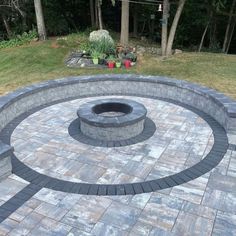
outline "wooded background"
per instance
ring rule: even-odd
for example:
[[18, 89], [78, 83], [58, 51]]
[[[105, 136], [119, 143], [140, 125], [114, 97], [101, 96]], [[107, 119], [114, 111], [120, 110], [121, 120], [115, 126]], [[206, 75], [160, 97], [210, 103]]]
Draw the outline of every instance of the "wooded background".
[[[181, 0], [185, 3], [183, 9], [176, 32], [174, 43], [174, 47], [191, 51], [201, 49], [206, 51], [230, 53], [236, 53], [236, 36], [235, 32], [236, 16], [236, 0]], [[110, 31], [121, 32], [121, 11], [128, 7], [121, 4], [125, 2], [118, 0], [58, 0], [41, 0], [47, 35], [52, 36], [66, 35], [70, 33], [100, 28], [104, 28]], [[158, 43], [161, 43], [161, 35], [163, 24], [165, 24], [162, 11], [158, 11], [160, 2], [163, 10], [163, 5], [166, 1], [144, 0], [129, 0], [129, 27], [130, 37], [139, 37], [143, 36]], [[0, 40], [6, 40], [24, 32], [37, 28], [35, 10], [39, 1], [25, 0], [0, 0]], [[177, 10], [182, 1], [169, 1], [168, 27], [170, 29]], [[99, 16], [103, 19], [99, 21]]]

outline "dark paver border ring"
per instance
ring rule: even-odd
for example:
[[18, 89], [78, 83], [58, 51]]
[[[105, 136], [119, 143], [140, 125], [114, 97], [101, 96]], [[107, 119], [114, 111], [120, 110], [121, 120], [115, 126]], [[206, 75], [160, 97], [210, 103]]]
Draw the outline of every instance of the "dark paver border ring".
[[144, 128], [141, 134], [140, 134], [136, 136], [125, 140], [120, 141], [116, 141], [96, 140], [91, 138], [83, 134], [80, 129], [80, 122], [79, 118], [76, 119], [71, 122], [68, 128], [68, 132], [71, 137], [76, 140], [82, 143], [93, 146], [100, 147], [119, 147], [126, 146], [142, 142], [152, 137], [156, 130], [156, 126], [154, 122], [149, 118], [147, 117], [144, 124]]
[[[165, 99], [154, 96], [143, 96], [137, 95], [137, 97], [142, 97], [160, 100], [181, 106], [195, 113], [207, 122], [213, 131], [214, 140], [214, 144], [211, 150], [205, 158], [193, 166], [178, 173], [166, 177], [148, 181], [136, 183], [118, 184], [113, 184], [106, 185], [102, 184], [98, 184], [76, 183], [58, 179], [39, 173], [27, 166], [22, 162], [13, 154], [12, 157], [13, 173], [35, 185], [47, 188], [54, 190], [72, 193], [91, 195], [131, 195], [151, 192], [176, 186], [188, 182], [197, 178], [212, 170], [215, 166], [216, 167], [223, 158], [228, 148], [228, 138], [225, 130], [217, 121], [207, 114], [191, 106], [169, 99]], [[84, 98], [87, 96], [79, 96], [79, 97], [67, 99], [47, 104], [33, 109], [19, 116], [13, 120], [1, 131], [0, 136], [1, 140], [10, 145], [10, 138], [14, 130], [20, 122], [30, 115], [39, 110], [48, 106], [59, 103], [80, 98]], [[103, 96], [122, 95], [122, 94], [100, 94], [97, 96]], [[130, 94], [130, 96], [135, 96], [134, 94]], [[125, 96], [129, 96], [129, 94], [125, 94]], [[87, 97], [93, 97], [98, 95], [96, 95]]]

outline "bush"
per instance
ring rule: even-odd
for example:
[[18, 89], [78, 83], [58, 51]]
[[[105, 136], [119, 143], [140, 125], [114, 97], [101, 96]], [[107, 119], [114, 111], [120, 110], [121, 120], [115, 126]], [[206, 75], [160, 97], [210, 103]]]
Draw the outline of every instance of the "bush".
[[9, 40], [0, 41], [0, 49], [13, 47], [20, 46], [26, 44], [30, 42], [38, 37], [37, 32], [35, 30], [31, 30], [33, 31], [25, 32], [21, 35], [16, 36], [16, 37]]
[[115, 54], [115, 45], [114, 41], [109, 34], [109, 32], [105, 30], [97, 30], [99, 31], [94, 31], [90, 33], [89, 39], [90, 45], [90, 51], [94, 51], [94, 50], [99, 52], [102, 54], [107, 54], [107, 55], [111, 54]]
[[107, 30], [96, 30], [98, 31], [94, 31], [90, 33], [89, 37], [89, 41], [92, 42], [98, 42], [104, 40], [104, 39], [111, 44], [114, 44], [114, 41]]
[[114, 43], [110, 41], [105, 38], [104, 38], [99, 41], [95, 42], [90, 42], [90, 50], [93, 51], [95, 50], [96, 51], [100, 52], [102, 54], [115, 54], [115, 45]]

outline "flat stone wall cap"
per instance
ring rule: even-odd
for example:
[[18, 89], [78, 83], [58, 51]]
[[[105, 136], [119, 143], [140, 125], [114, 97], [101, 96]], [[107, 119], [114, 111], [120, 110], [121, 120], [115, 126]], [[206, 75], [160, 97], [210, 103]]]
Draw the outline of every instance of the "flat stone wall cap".
[[227, 108], [229, 116], [232, 118], [236, 118], [236, 104], [231, 104], [233, 105], [228, 105], [228, 110]]
[[1, 141], [0, 142], [0, 160], [5, 158], [10, 155], [13, 151], [14, 150], [13, 147], [10, 146], [6, 144]]
[[51, 80], [32, 85], [19, 89], [4, 96], [0, 97], [0, 112], [8, 106], [21, 98], [38, 92], [42, 90], [80, 83], [84, 83], [100, 81], [108, 81], [112, 80], [119, 81], [126, 81], [145, 82], [152, 83], [163, 84], [189, 90], [204, 97], [212, 99], [220, 108], [221, 106], [230, 118], [235, 118], [235, 110], [234, 105], [236, 101], [210, 88], [205, 87], [197, 84], [191, 83], [187, 81], [180, 80], [163, 76], [142, 75], [132, 74], [101, 74], [97, 75], [93, 75], [75, 76], [66, 77], [54, 80]]

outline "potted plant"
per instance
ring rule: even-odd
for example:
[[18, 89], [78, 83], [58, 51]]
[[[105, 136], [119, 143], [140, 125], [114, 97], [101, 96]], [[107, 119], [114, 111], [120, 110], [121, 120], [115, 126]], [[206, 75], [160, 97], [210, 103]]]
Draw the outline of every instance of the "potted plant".
[[130, 62], [135, 62], [137, 59], [137, 57], [135, 53], [131, 52], [130, 52], [125, 55], [125, 59], [132, 61]]
[[115, 64], [115, 59], [113, 55], [111, 55], [107, 58], [107, 62], [108, 68], [114, 68]]
[[116, 62], [116, 67], [119, 68], [121, 67], [121, 63], [122, 64], [120, 59], [117, 59]]
[[99, 61], [100, 53], [97, 51], [92, 51], [91, 56], [94, 64], [97, 65], [98, 65]]
[[130, 68], [131, 66], [131, 60], [127, 59], [124, 61], [125, 68]]
[[99, 57], [99, 64], [103, 65], [104, 64], [105, 66], [106, 63], [106, 59], [105, 61], [106, 57], [106, 54], [102, 53], [101, 53]]

